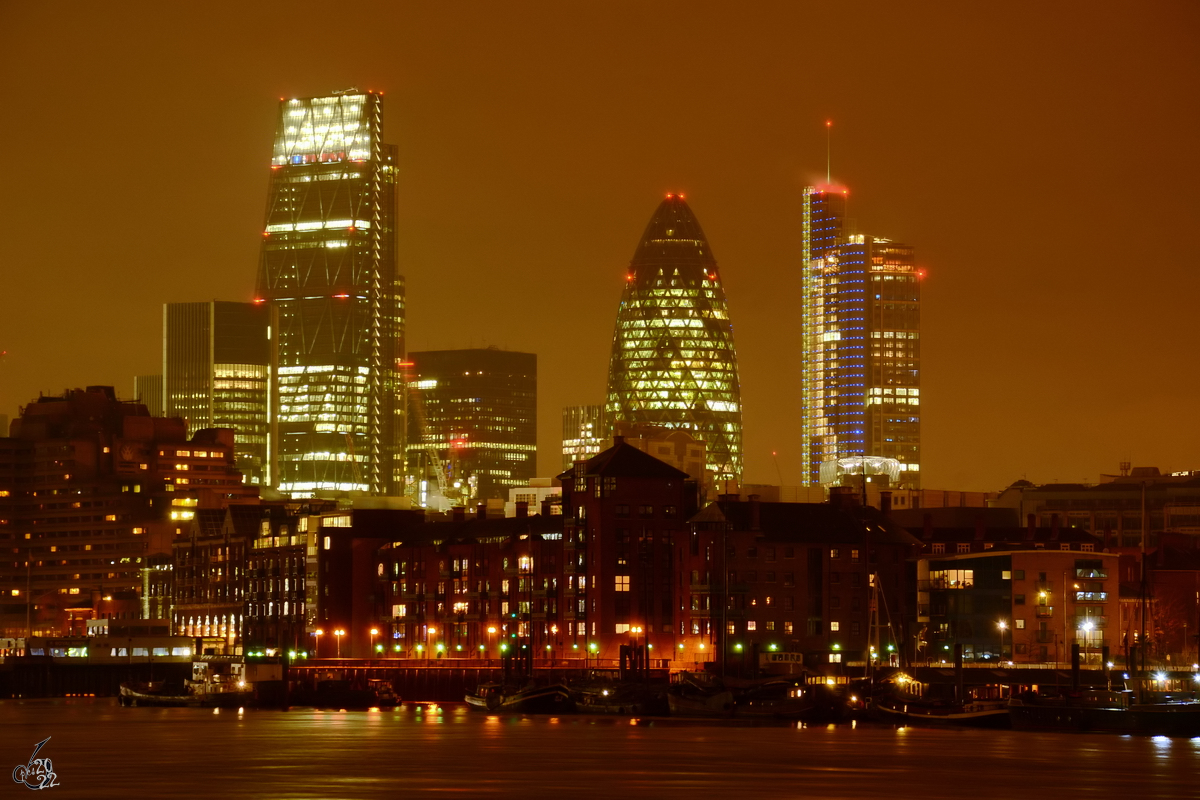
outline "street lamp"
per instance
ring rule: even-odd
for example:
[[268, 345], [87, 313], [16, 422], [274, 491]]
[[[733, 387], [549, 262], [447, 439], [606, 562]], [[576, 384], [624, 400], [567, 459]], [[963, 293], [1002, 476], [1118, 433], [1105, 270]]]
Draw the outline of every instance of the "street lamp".
[[379, 635], [379, 631], [377, 627], [372, 627], [369, 632], [371, 639], [371, 650], [373, 654], [375, 651], [375, 637]]
[[314, 656], [319, 658], [319, 641], [324, 632], [323, 630], [318, 628], [313, 631], [313, 634], [315, 638]]
[[1004, 636], [1008, 626], [1007, 620], [998, 620], [997, 626], [1000, 632], [1000, 642], [1001, 646], [1000, 651], [1000, 662], [1003, 663], [1004, 657]]
[[1090, 645], [1090, 633], [1094, 627], [1094, 623], [1089, 619], [1081, 623], [1081, 630], [1084, 635], [1084, 660], [1086, 664], [1090, 657], [1089, 653]]
[[337, 641], [337, 651], [336, 649], [337, 656], [340, 660], [340, 644], [341, 638], [345, 635], [345, 631], [339, 628], [333, 631]]

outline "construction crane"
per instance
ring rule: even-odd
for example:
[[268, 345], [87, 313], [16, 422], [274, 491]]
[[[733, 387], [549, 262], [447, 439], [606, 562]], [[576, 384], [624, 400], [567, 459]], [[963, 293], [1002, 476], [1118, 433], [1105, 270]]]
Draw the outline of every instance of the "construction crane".
[[426, 413], [423, 395], [417, 383], [413, 381], [411, 372], [412, 362], [404, 361], [399, 363], [403, 371], [403, 379], [409, 395], [411, 407], [416, 418], [419, 433], [428, 461], [427, 466], [432, 466], [435, 474], [438, 486], [438, 493], [444, 503], [449, 501], [449, 489], [446, 465], [442, 460], [435, 443], [431, 441], [428, 433]]

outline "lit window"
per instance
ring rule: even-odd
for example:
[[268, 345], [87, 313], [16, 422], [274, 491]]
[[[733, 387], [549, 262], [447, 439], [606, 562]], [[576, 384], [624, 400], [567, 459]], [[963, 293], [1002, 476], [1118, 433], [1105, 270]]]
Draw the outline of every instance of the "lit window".
[[615, 576], [615, 591], [622, 592], [628, 592], [630, 588], [630, 576], [619, 576]]
[[830, 632], [836, 632], [840, 630], [840, 623], [837, 621], [832, 621], [830, 624]]

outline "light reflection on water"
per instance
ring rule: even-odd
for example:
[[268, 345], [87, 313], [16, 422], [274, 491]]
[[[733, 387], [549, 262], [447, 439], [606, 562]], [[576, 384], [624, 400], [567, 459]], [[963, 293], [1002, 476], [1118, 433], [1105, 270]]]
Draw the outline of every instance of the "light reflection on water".
[[730, 797], [776, 793], [789, 797], [921, 797], [969, 794], [973, 799], [1021, 796], [1194, 797], [1193, 776], [1200, 771], [1200, 740], [857, 725], [765, 726], [637, 717], [522, 717], [472, 713], [462, 704], [407, 704], [387, 711], [210, 711], [190, 709], [121, 708], [109, 700], [0, 701], [0, 784], [17, 764], [24, 764], [37, 741], [52, 736], [42, 755], [51, 758], [60, 780], [53, 797], [390, 797], [429, 792], [499, 797], [521, 794], [585, 796], [632, 795]]

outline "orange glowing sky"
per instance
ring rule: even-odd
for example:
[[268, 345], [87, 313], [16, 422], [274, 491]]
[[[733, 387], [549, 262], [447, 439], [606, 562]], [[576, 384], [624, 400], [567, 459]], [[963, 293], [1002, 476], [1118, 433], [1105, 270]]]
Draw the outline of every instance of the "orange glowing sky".
[[1192, 2], [975, 4], [643, 2], [381, 3], [113, 3], [0, 5], [0, 79], [6, 110], [0, 141], [7, 159], [0, 199], [4, 236], [0, 361], [0, 413], [72, 385], [112, 384], [131, 397], [133, 375], [160, 370], [163, 302], [252, 298], [277, 100], [355, 86], [386, 91], [385, 134], [401, 148], [400, 266], [407, 279], [410, 350], [495, 345], [539, 354], [540, 475], [557, 470], [561, 406], [602, 401], [616, 307], [637, 238], [665, 192], [685, 192], [713, 247], [728, 294], [741, 367], [747, 482], [778, 482], [800, 481], [798, 269], [802, 188], [825, 179], [826, 120], [832, 120], [832, 181], [849, 187], [851, 213], [860, 230], [913, 244], [927, 276], [923, 285], [923, 475], [926, 488], [999, 489], [1015, 480], [1094, 480], [1123, 459], [1173, 470], [1200, 468], [1194, 311], [1200, 283], [1195, 244], [1200, 6]]

